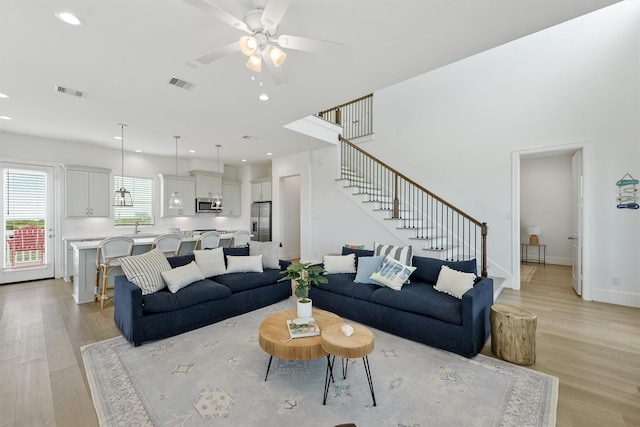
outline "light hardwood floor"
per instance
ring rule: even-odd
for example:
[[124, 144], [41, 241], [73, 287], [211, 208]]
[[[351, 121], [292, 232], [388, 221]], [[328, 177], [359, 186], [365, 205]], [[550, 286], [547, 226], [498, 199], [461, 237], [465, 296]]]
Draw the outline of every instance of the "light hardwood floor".
[[[539, 266], [531, 281], [522, 285], [521, 292], [504, 290], [497, 302], [525, 307], [538, 313], [537, 339], [537, 361], [529, 368], [556, 376], [560, 379], [557, 426], [640, 426], [640, 309], [583, 301], [574, 294], [570, 284], [570, 268], [548, 265]], [[113, 309], [111, 305], [102, 311], [97, 304], [76, 305], [71, 295], [71, 286], [60, 279], [0, 286], [0, 426], [95, 426], [97, 421], [86, 380], [80, 349], [82, 345], [118, 336], [119, 332], [113, 322]], [[481, 353], [492, 357], [489, 341]]]

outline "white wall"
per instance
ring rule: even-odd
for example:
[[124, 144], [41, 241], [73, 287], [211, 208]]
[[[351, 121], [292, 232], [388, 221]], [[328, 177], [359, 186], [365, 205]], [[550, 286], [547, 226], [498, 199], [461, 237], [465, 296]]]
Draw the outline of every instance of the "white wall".
[[[546, 261], [551, 264], [572, 265], [572, 241], [567, 239], [571, 234], [571, 207], [574, 202], [571, 198], [572, 154], [529, 158], [523, 157], [521, 162], [520, 177], [521, 198], [520, 203], [520, 234], [521, 242], [528, 243], [527, 227], [531, 225], [540, 225], [543, 234], [539, 236], [540, 243], [546, 245], [547, 252]], [[534, 248], [529, 250], [529, 260], [537, 260], [538, 251]]]
[[[376, 139], [361, 146], [408, 176], [489, 225], [488, 254], [491, 262], [511, 273], [519, 264], [519, 232], [513, 232], [514, 218], [512, 156], [514, 152], [547, 147], [562, 147], [578, 144], [584, 148], [585, 218], [585, 298], [640, 307], [640, 212], [615, 209], [615, 182], [627, 172], [640, 177], [640, 24], [640, 2], [626, 1], [374, 93], [374, 128]], [[309, 256], [318, 257], [319, 252], [335, 251], [336, 245], [362, 237], [365, 230], [378, 233], [364, 216], [342, 201], [331, 180], [339, 174], [326, 170], [327, 163], [313, 166], [313, 241], [306, 249]], [[619, 287], [610, 285], [613, 276], [621, 278]], [[319, 150], [312, 155], [328, 157], [327, 151]]]

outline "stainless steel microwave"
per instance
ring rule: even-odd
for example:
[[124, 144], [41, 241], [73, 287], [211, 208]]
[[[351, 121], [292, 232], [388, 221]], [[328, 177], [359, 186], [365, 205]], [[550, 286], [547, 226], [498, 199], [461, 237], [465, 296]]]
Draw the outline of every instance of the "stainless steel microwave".
[[223, 208], [221, 206], [213, 207], [214, 202], [214, 198], [196, 198], [196, 213], [221, 213]]

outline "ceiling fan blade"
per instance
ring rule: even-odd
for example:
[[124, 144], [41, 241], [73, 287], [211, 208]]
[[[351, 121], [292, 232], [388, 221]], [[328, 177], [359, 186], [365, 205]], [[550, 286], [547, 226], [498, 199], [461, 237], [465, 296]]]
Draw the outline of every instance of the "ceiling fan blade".
[[270, 29], [275, 29], [279, 24], [282, 18], [291, 4], [292, 0], [270, 0], [266, 5], [263, 12], [261, 17], [261, 21], [265, 28]]
[[281, 35], [275, 40], [283, 48], [319, 53], [319, 52], [326, 53], [333, 51], [344, 46], [340, 43], [328, 41], [288, 35]]
[[194, 60], [204, 65], [207, 65], [229, 54], [234, 53], [241, 50], [238, 42], [235, 42], [228, 45], [218, 48]]
[[288, 81], [285, 73], [282, 67], [276, 67], [273, 62], [269, 56], [267, 50], [269, 49], [264, 49], [262, 53], [262, 57], [263, 59], [262, 63], [266, 66], [274, 81], [278, 85], [284, 83]]
[[212, 4], [206, 0], [182, 0], [199, 9], [211, 14], [220, 20], [235, 28], [248, 33], [251, 33], [246, 24], [246, 23], [227, 12], [218, 6]]

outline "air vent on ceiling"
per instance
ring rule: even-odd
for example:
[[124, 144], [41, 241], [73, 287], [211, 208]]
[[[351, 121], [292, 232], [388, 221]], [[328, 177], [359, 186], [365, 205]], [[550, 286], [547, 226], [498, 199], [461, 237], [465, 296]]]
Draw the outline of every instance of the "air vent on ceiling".
[[87, 96], [87, 93], [85, 92], [74, 89], [69, 88], [58, 85], [57, 85], [55, 86], [54, 87], [54, 91], [76, 97], [82, 98]]
[[192, 83], [182, 80], [176, 77], [171, 77], [168, 82], [169, 84], [186, 90], [190, 90], [194, 88], [196, 85]]
[[250, 141], [253, 141], [259, 139], [256, 137], [248, 135], [245, 135], [240, 138], [243, 139]]

